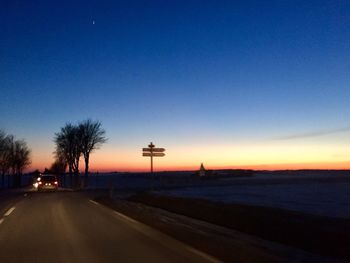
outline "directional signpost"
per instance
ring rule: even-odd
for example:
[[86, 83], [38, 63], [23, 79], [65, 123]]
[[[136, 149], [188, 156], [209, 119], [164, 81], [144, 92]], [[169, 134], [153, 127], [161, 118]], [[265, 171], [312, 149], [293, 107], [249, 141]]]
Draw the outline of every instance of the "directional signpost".
[[165, 149], [163, 148], [155, 148], [155, 145], [151, 142], [148, 146], [148, 148], [144, 148], [142, 149], [143, 153], [142, 155], [145, 157], [150, 157], [151, 161], [151, 173], [153, 173], [153, 157], [164, 157], [165, 155]]

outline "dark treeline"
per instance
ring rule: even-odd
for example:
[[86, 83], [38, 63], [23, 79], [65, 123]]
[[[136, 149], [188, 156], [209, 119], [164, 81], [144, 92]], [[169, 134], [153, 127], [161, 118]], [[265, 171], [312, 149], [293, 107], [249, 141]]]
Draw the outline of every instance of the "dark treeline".
[[[21, 183], [21, 176], [25, 168], [31, 163], [30, 156], [31, 152], [27, 144], [24, 140], [16, 140], [14, 136], [6, 133], [0, 129], [0, 167], [1, 179], [2, 187], [20, 187]], [[10, 185], [11, 180], [8, 177], [8, 184], [9, 185], [5, 186], [5, 175], [9, 176], [13, 176], [13, 185]]]
[[70, 181], [73, 182], [73, 174], [74, 176], [74, 187], [78, 187], [80, 185], [79, 178], [79, 167], [80, 157], [83, 157], [85, 165], [85, 184], [87, 180], [89, 169], [90, 154], [95, 150], [99, 148], [102, 144], [106, 142], [105, 131], [102, 127], [101, 122], [88, 119], [77, 124], [68, 123], [57, 133], [55, 135], [54, 141], [56, 145], [55, 153], [55, 160], [50, 169], [53, 172], [59, 174], [65, 173], [67, 169], [71, 179]]

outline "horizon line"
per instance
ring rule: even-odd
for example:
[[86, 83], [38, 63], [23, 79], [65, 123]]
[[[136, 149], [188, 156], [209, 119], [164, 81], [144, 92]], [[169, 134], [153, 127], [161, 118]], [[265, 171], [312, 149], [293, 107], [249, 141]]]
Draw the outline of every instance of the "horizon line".
[[[244, 170], [267, 171], [292, 170], [350, 170], [350, 161], [346, 162], [342, 162], [304, 163], [293, 163], [271, 164], [244, 165], [230, 165], [224, 166], [206, 165], [204, 162], [203, 164], [206, 170]], [[119, 168], [115, 167], [113, 168], [91, 168], [89, 172], [92, 173], [110, 173], [117, 172], [142, 173], [146, 173], [150, 172], [149, 168], [125, 168], [127, 167]], [[154, 172], [162, 172], [185, 171], [198, 171], [200, 166], [187, 166], [169, 167], [165, 168], [161, 167], [157, 169], [156, 167]], [[37, 170], [41, 171], [45, 169], [35, 168], [26, 169], [26, 173]]]

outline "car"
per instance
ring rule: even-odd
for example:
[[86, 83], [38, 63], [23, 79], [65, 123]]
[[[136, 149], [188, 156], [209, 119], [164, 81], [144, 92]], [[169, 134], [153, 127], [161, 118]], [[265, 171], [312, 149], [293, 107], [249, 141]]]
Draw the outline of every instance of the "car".
[[[39, 191], [43, 191], [48, 190], [57, 191], [58, 187], [58, 181], [56, 177], [57, 176], [51, 175], [44, 175], [42, 176], [38, 178], [37, 186], [37, 190]], [[39, 179], [40, 178], [40, 181]]]
[[34, 177], [33, 181], [33, 185], [35, 189], [38, 189], [38, 186], [41, 179], [41, 175], [37, 177]]

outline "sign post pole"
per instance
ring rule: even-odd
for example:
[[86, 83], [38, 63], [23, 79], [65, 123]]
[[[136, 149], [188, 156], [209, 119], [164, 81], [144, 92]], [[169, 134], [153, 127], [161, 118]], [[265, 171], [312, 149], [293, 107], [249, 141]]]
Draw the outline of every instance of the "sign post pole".
[[153, 148], [156, 146], [152, 144], [154, 143], [151, 142], [148, 146], [150, 149], [151, 157], [150, 155], [151, 165], [151, 175], [153, 175]]
[[165, 155], [164, 151], [166, 150], [163, 148], [155, 148], [155, 145], [151, 142], [148, 146], [148, 148], [144, 148], [142, 149], [143, 153], [142, 155], [145, 157], [150, 157], [151, 167], [151, 173], [153, 176], [153, 157], [164, 157]]

